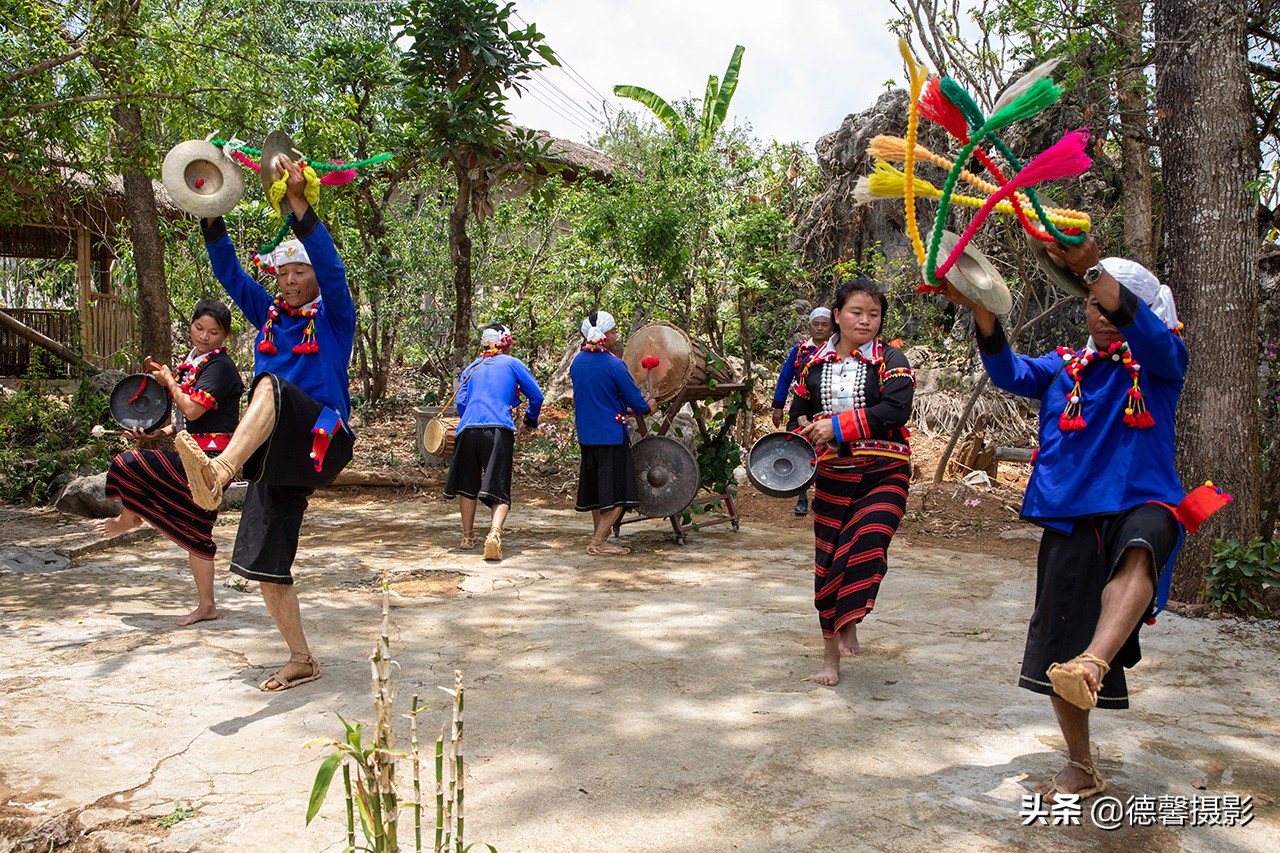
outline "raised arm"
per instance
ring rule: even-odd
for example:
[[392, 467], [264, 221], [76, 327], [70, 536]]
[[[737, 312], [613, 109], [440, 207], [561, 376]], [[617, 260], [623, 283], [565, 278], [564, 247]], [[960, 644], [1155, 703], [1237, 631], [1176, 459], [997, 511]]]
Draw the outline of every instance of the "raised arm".
[[280, 157], [280, 164], [288, 173], [285, 200], [293, 215], [292, 228], [298, 239], [304, 244], [314, 270], [326, 311], [334, 322], [354, 333], [355, 325], [355, 308], [345, 274], [345, 268], [338, 255], [332, 237], [305, 197], [306, 181], [302, 164], [295, 164], [286, 157]]
[[222, 217], [211, 220], [201, 219], [201, 227], [213, 272], [219, 282], [253, 327], [260, 328], [265, 322], [273, 299], [264, 286], [246, 272], [240, 263]]
[[610, 365], [617, 389], [623, 401], [627, 407], [639, 415], [647, 415], [652, 411], [648, 400], [630, 374], [622, 360], [610, 358]]

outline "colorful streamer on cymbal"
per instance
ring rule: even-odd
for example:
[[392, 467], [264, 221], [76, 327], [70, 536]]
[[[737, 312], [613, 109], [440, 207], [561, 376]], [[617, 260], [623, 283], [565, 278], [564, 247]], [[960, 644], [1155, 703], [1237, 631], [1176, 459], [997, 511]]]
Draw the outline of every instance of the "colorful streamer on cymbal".
[[[860, 199], [902, 197], [906, 210], [906, 228], [925, 278], [919, 291], [938, 292], [945, 290], [945, 277], [991, 212], [1016, 215], [1024, 230], [1040, 241], [1077, 245], [1083, 241], [1090, 227], [1089, 216], [1078, 211], [1043, 206], [1033, 187], [1034, 183], [1080, 175], [1092, 165], [1086, 153], [1089, 137], [1082, 131], [1071, 132], [1023, 166], [997, 132], [1040, 112], [1058, 100], [1063, 91], [1048, 77], [1058, 62], [1045, 62], [1005, 90], [990, 117], [984, 116], [972, 97], [950, 78], [929, 78], [925, 67], [914, 58], [905, 39], [898, 42], [911, 84], [906, 138], [877, 136], [868, 148], [876, 163], [874, 174], [860, 180], [855, 192]], [[953, 203], [979, 208], [977, 214], [948, 257], [939, 262], [938, 256], [948, 210]], [[942, 126], [962, 147], [951, 161], [916, 143], [920, 115]], [[918, 232], [914, 202], [919, 196], [939, 199], [937, 215], [927, 246]], [[947, 177], [941, 189], [914, 173], [917, 159], [947, 169]], [[972, 158], [983, 166], [995, 182], [985, 181], [965, 168]], [[956, 192], [960, 180], [986, 194], [983, 198]], [[1008, 164], [1002, 169], [983, 145], [990, 144]], [[903, 162], [901, 172], [889, 162]], [[1025, 209], [1029, 205], [1035, 218]]]

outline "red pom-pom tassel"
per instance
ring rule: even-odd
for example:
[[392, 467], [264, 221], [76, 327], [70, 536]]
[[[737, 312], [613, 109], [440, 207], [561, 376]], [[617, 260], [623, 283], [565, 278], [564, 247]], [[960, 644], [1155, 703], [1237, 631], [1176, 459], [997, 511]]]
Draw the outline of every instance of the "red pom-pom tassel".
[[261, 352], [267, 355], [275, 355], [278, 351], [276, 346], [270, 340], [264, 340], [258, 344], [257, 349]]

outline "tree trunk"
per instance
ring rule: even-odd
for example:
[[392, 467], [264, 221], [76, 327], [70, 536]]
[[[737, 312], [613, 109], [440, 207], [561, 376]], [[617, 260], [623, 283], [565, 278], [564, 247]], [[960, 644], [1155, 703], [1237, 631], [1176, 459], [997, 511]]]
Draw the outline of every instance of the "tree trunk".
[[1121, 131], [1120, 137], [1123, 234], [1128, 257], [1154, 270], [1156, 256], [1153, 220], [1151, 156], [1147, 140], [1149, 134], [1147, 117], [1148, 99], [1143, 38], [1143, 19], [1148, 0], [1124, 0], [1117, 5], [1121, 35], [1128, 57], [1116, 81]]
[[172, 333], [164, 266], [164, 243], [160, 232], [158, 210], [151, 178], [139, 165], [144, 137], [143, 123], [140, 108], [120, 103], [111, 112], [117, 126], [114, 136], [122, 162], [126, 164], [122, 172], [136, 274], [139, 314], [140, 356], [150, 355], [164, 365], [172, 361]]
[[455, 374], [465, 366], [470, 345], [472, 318], [472, 298], [473, 290], [471, 260], [471, 240], [467, 234], [466, 227], [473, 182], [463, 164], [454, 161], [453, 165], [457, 186], [457, 196], [449, 217], [449, 239], [450, 255], [455, 267], [455, 308], [453, 338], [453, 357]]
[[1258, 294], [1256, 201], [1245, 186], [1259, 175], [1248, 64], [1245, 6], [1231, 0], [1156, 0], [1155, 9], [1157, 101], [1165, 202], [1167, 280], [1176, 294], [1190, 352], [1190, 364], [1181, 401], [1177, 438], [1180, 475], [1189, 488], [1210, 479], [1235, 496], [1235, 501], [1213, 518], [1198, 536], [1189, 537], [1174, 577], [1172, 597], [1189, 602], [1199, 597], [1214, 537], [1248, 538], [1259, 532]]

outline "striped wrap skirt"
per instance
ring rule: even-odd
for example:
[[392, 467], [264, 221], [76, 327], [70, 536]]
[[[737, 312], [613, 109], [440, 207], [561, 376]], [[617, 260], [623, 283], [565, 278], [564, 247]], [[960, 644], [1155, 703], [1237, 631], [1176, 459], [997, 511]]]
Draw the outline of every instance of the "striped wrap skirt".
[[133, 449], [117, 455], [108, 469], [105, 493], [108, 499], [120, 499], [124, 506], [191, 553], [210, 560], [215, 556], [216, 548], [211, 535], [218, 513], [197, 507], [192, 500], [187, 480], [179, 454], [175, 451], [143, 450]]
[[815, 601], [823, 636], [829, 638], [848, 624], [861, 622], [874, 606], [879, 587], [887, 567], [887, 550], [905, 511], [910, 478], [910, 462], [872, 455], [837, 464], [819, 463], [813, 504], [815, 544]]

